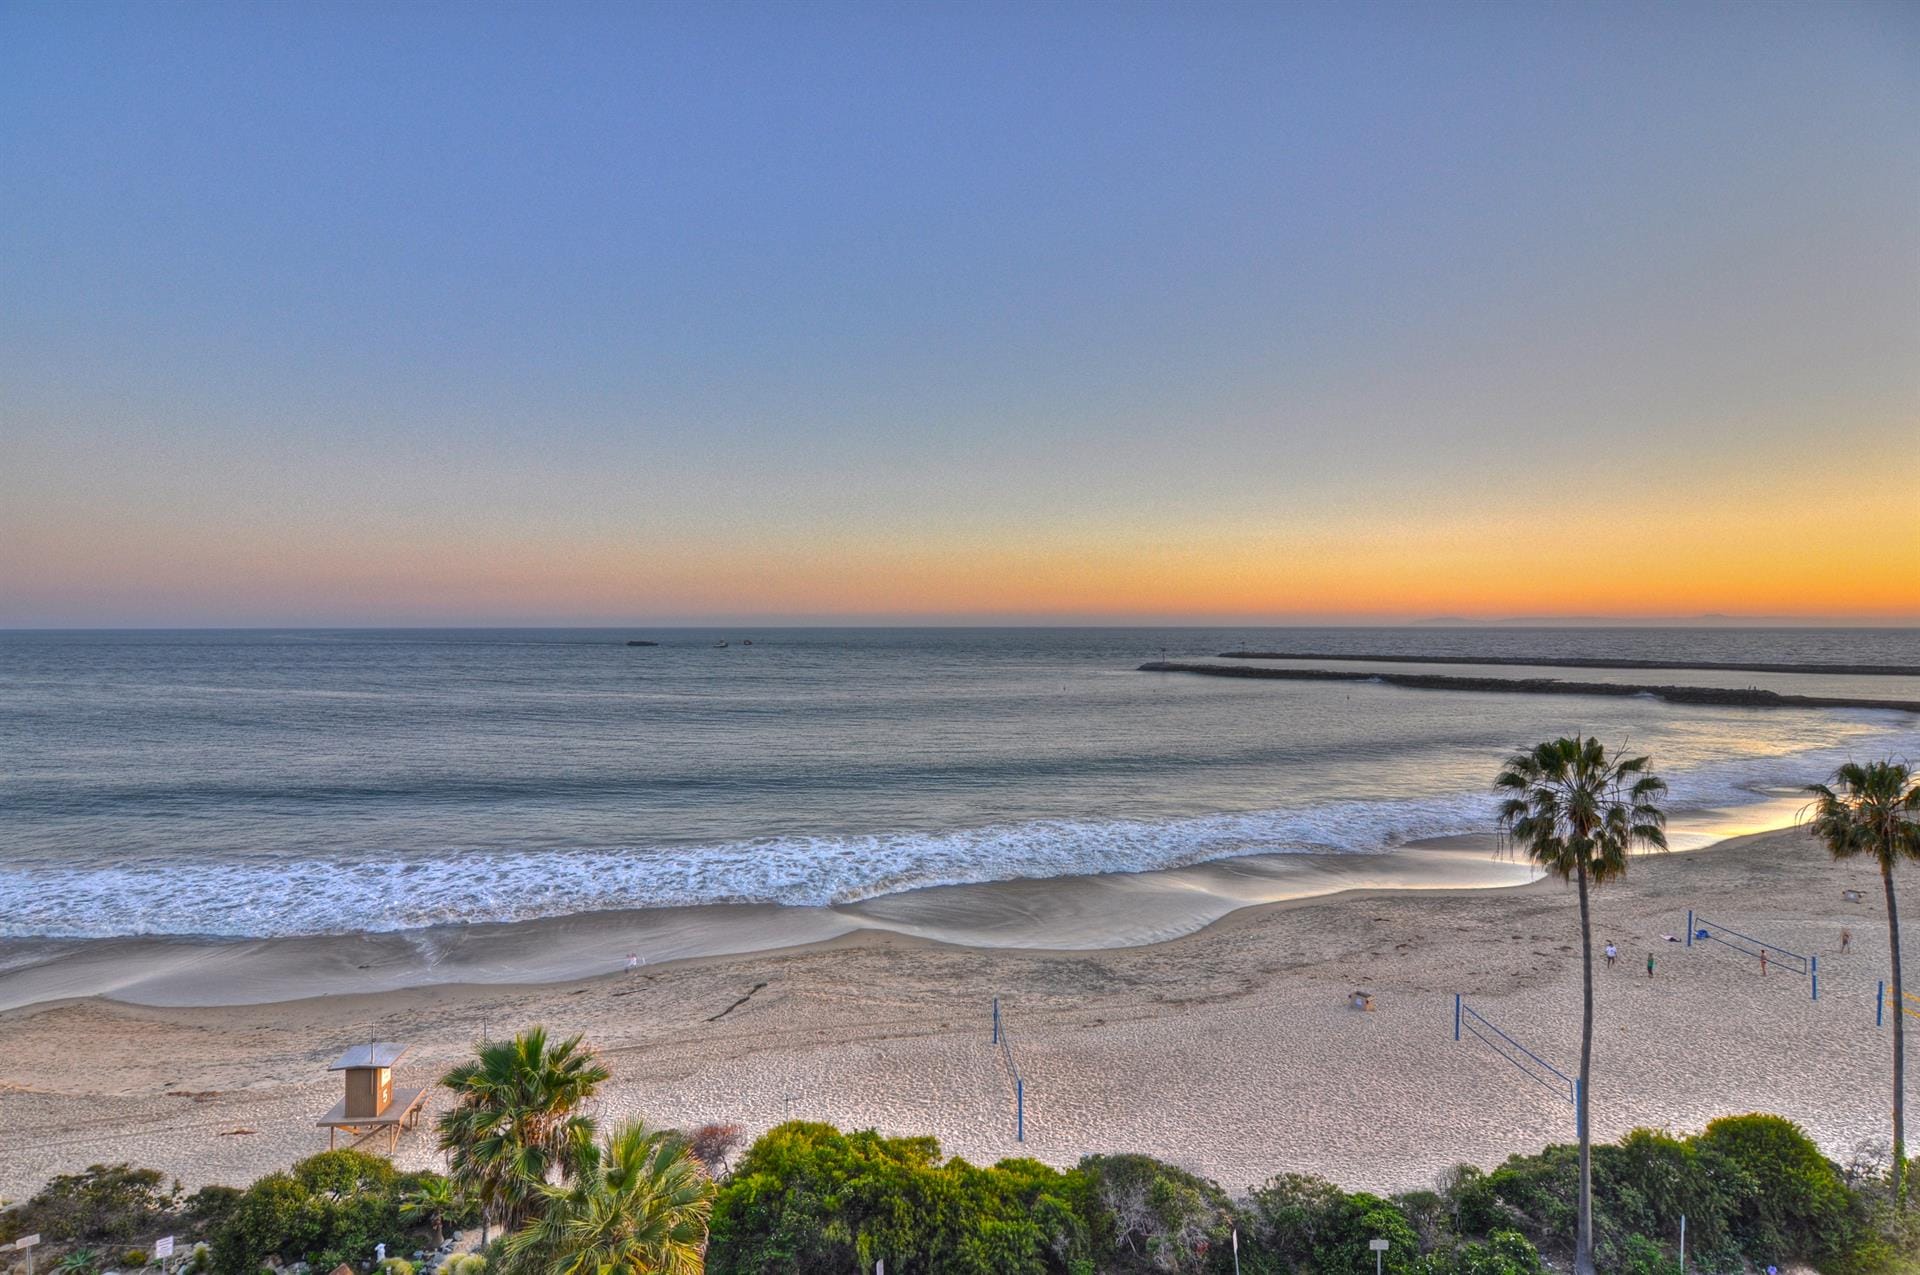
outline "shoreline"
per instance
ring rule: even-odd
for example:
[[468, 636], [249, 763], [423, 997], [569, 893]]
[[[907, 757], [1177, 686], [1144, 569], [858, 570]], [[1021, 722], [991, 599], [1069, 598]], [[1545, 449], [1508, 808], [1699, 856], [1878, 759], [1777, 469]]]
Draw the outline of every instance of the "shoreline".
[[[1463, 834], [1417, 841], [1375, 853], [1285, 853], [1245, 855], [1150, 872], [1095, 874], [923, 887], [836, 905], [723, 904], [596, 911], [541, 918], [442, 925], [410, 930], [245, 939], [180, 936], [0, 940], [0, 1012], [97, 997], [138, 1005], [171, 1008], [254, 1005], [432, 987], [539, 986], [625, 972], [629, 954], [647, 971], [680, 963], [792, 952], [879, 936], [981, 951], [1089, 953], [1164, 944], [1221, 924], [1242, 911], [1369, 891], [1463, 891], [1512, 888], [1534, 879], [1530, 867], [1497, 856], [1491, 835]], [[1690, 853], [1744, 835], [1786, 827], [1801, 799], [1776, 797], [1745, 806], [1677, 814], [1670, 834], [1677, 850]]]
[[[1408, 1190], [1457, 1162], [1493, 1167], [1508, 1153], [1570, 1139], [1566, 1108], [1482, 1046], [1450, 1037], [1454, 992], [1543, 1056], [1565, 1065], [1578, 1056], [1579, 930], [1569, 890], [1547, 878], [1505, 889], [1363, 888], [1242, 908], [1195, 932], [1153, 945], [1086, 951], [961, 947], [875, 930], [798, 948], [687, 960], [552, 983], [445, 984], [245, 1005], [159, 1008], [92, 996], [0, 1013], [9, 1044], [0, 1062], [0, 1194], [25, 1195], [52, 1174], [119, 1159], [152, 1165], [190, 1184], [243, 1182], [325, 1146], [311, 1122], [339, 1096], [326, 1062], [367, 1033], [413, 1045], [400, 1079], [426, 1085], [483, 1037], [541, 1022], [559, 1033], [584, 1032], [614, 1072], [601, 1113], [680, 1125], [738, 1121], [754, 1135], [790, 1117], [939, 1137], [945, 1150], [982, 1163], [1021, 1153], [1061, 1165], [1095, 1152], [1147, 1151], [1241, 1188], [1281, 1171], [1315, 1172], [1357, 1189]], [[1596, 970], [1595, 1137], [1610, 1140], [1637, 1126], [1697, 1129], [1716, 1116], [1765, 1109], [1798, 1121], [1837, 1159], [1884, 1135], [1886, 1031], [1873, 1028], [1873, 989], [1887, 958], [1876, 874], [1856, 864], [1835, 865], [1801, 833], [1775, 830], [1646, 860], [1597, 895], [1595, 942], [1619, 941], [1622, 967]], [[1821, 959], [1821, 1000], [1779, 969], [1764, 979], [1735, 953], [1666, 943], [1691, 908]], [[986, 1033], [991, 1000], [1001, 998], [1028, 1088], [1028, 1141], [1011, 1139], [1008, 1079]], [[431, 1132], [404, 1137], [395, 1160], [404, 1168], [435, 1163]], [[1377, 1013], [1352, 1011], [1352, 990], [1372, 992]], [[1648, 951], [1658, 954], [1658, 979], [1638, 968]], [[1854, 930], [1851, 954], [1836, 950], [1841, 928]]]

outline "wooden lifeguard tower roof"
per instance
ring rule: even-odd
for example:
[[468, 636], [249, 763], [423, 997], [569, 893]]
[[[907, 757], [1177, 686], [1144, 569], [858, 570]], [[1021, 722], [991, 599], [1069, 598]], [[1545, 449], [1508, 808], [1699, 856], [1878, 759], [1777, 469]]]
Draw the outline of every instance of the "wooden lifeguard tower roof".
[[391, 1069], [407, 1051], [409, 1046], [392, 1042], [370, 1042], [349, 1048], [329, 1067], [328, 1071], [341, 1071], [353, 1069], [382, 1068]]

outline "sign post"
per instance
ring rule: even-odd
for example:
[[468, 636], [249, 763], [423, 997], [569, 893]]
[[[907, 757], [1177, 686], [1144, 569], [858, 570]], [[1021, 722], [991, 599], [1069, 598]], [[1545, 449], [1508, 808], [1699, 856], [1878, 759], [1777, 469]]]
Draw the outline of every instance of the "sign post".
[[1376, 1260], [1376, 1275], [1381, 1275], [1384, 1252], [1389, 1249], [1389, 1241], [1383, 1238], [1374, 1238], [1369, 1243], [1369, 1249], [1374, 1253]]
[[41, 1242], [41, 1237], [38, 1232], [18, 1238], [11, 1246], [14, 1250], [26, 1252], [27, 1270], [27, 1275], [33, 1275], [33, 1260], [32, 1249]]
[[1232, 1229], [1231, 1236], [1234, 1270], [1236, 1275], [1240, 1275], [1240, 1267], [1238, 1259], [1238, 1244], [1237, 1227]]

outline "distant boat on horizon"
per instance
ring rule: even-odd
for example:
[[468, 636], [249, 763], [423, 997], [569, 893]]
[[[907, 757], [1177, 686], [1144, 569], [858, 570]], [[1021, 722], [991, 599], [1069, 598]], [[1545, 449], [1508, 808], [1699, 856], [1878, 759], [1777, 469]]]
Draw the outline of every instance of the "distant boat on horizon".
[[658, 641], [630, 639], [626, 641], [625, 645], [629, 647], [651, 647], [659, 645]]
[[730, 645], [727, 640], [722, 640], [713, 644], [716, 649], [726, 648]]

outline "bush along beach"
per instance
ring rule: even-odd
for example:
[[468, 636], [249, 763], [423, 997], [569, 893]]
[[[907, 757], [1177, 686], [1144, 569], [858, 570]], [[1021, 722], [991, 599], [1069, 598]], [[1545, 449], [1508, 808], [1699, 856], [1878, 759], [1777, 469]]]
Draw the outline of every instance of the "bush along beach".
[[[1389, 1275], [1517, 1275], [1570, 1268], [1579, 1194], [1579, 1148], [1566, 1144], [1511, 1158], [1489, 1172], [1462, 1165], [1429, 1189], [1384, 1197], [1284, 1172], [1240, 1195], [1145, 1154], [1094, 1155], [1063, 1171], [1023, 1158], [980, 1167], [942, 1154], [937, 1141], [793, 1121], [766, 1132], [728, 1167], [692, 1156], [687, 1135], [629, 1124], [580, 1144], [577, 1165], [522, 1199], [520, 1225], [475, 1254], [436, 1245], [432, 1214], [447, 1231], [478, 1225], [478, 1206], [462, 1193], [443, 1205], [451, 1179], [397, 1172], [382, 1159], [347, 1150], [321, 1153], [239, 1190], [214, 1186], [186, 1196], [152, 1171], [105, 1165], [62, 1178], [0, 1215], [0, 1242], [36, 1230], [44, 1236], [38, 1269], [76, 1275], [138, 1268], [154, 1235], [180, 1235], [173, 1270], [196, 1275], [255, 1275], [270, 1268], [323, 1275], [341, 1263], [371, 1272], [376, 1244], [386, 1244], [386, 1275], [514, 1275], [843, 1274], [885, 1268], [896, 1275], [1226, 1275], [1238, 1267], [1246, 1275], [1362, 1275], [1375, 1269], [1370, 1240], [1389, 1241], [1380, 1268]], [[1592, 1148], [1594, 1264], [1627, 1275], [1677, 1274], [1679, 1218], [1687, 1215], [1687, 1270], [1712, 1275], [1808, 1268], [1826, 1275], [1893, 1275], [1920, 1270], [1920, 1228], [1894, 1202], [1890, 1161], [1866, 1157], [1844, 1166], [1831, 1162], [1792, 1121], [1760, 1114], [1721, 1118], [1691, 1137], [1644, 1130]]]

